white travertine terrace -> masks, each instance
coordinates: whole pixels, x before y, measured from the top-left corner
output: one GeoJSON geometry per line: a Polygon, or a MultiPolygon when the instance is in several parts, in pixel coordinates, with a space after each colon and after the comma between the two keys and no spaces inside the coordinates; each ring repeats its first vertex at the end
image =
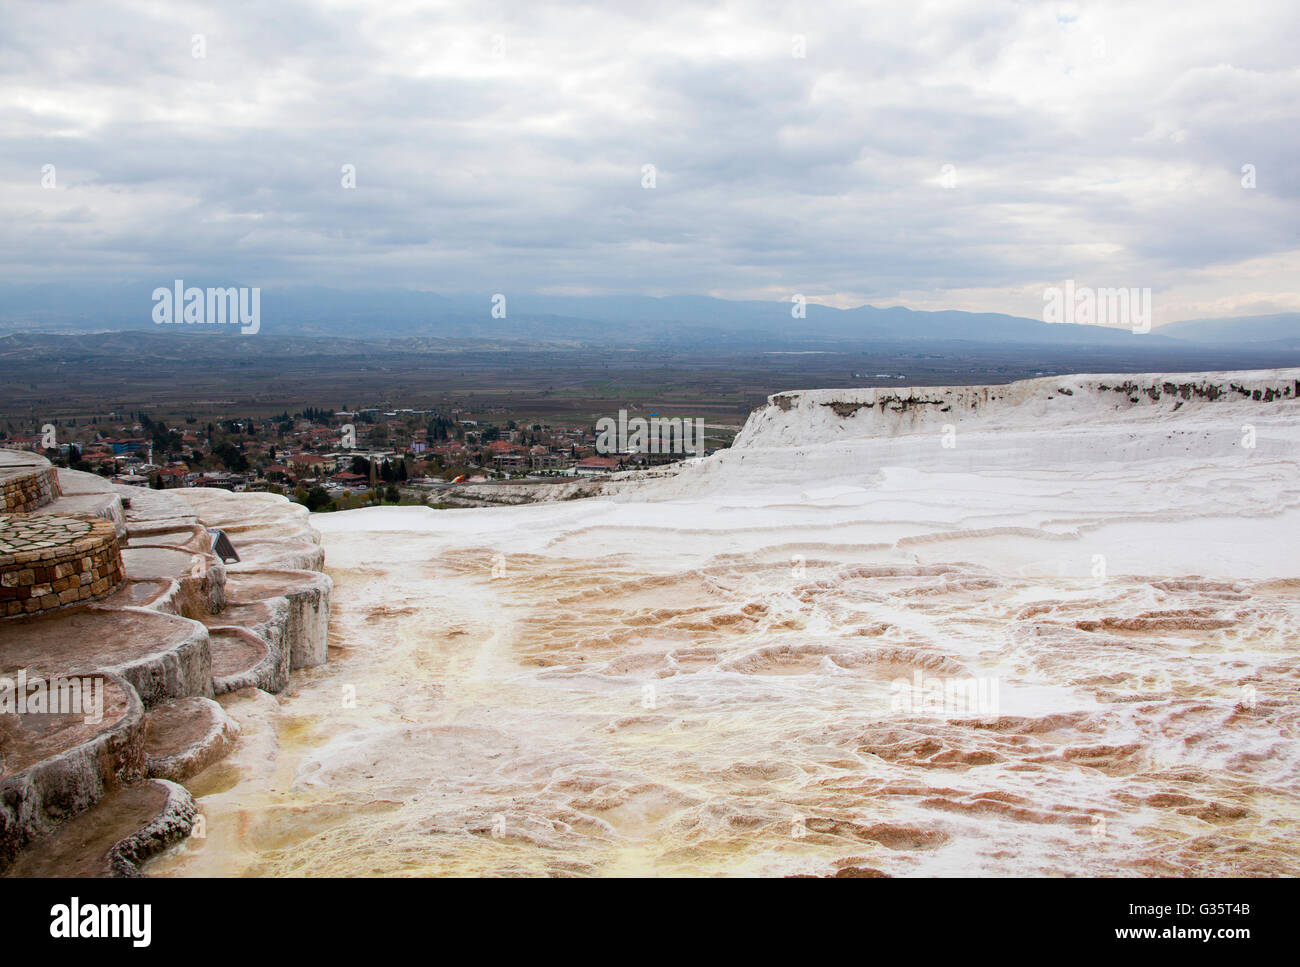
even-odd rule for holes
{"type": "Polygon", "coordinates": [[[1243,373],[1067,376],[999,386],[780,393],[750,418],[734,447],[666,474],[620,476],[602,498],[475,510],[377,508],[317,517],[337,589],[331,626],[341,648],[282,708],[249,689],[224,704],[243,729],[239,747],[201,788],[210,833],[153,861],[151,874],[332,874],[1297,875],[1300,866],[1294,827],[1300,816],[1300,570],[1293,546],[1300,522],[1298,370],[1243,373]],[[901,702],[912,682],[996,683],[993,709],[901,702]]]}
{"type": "MultiPolygon", "coordinates": [[[[291,668],[306,668],[326,660],[331,582],[322,572],[323,556],[304,509],[277,495],[118,488],[92,475],[64,470],[31,501],[35,487],[12,488],[24,509],[1,519],[0,534],[41,535],[51,528],[38,522],[96,520],[111,542],[116,528],[126,582],[96,600],[0,621],[0,690],[9,687],[8,704],[0,704],[0,873],[13,876],[78,875],[138,875],[142,861],[190,832],[197,808],[183,784],[218,761],[237,744],[239,728],[211,695],[286,688],[291,668]],[[83,714],[19,707],[14,690],[21,674],[29,681],[86,675],[105,683],[105,713],[96,721],[83,714]],[[239,564],[224,565],[212,552],[209,527],[225,528],[241,555],[239,564]],[[242,617],[254,614],[260,619],[246,627],[242,617]]],[[[5,451],[0,466],[52,474],[42,457],[5,451]]]]}

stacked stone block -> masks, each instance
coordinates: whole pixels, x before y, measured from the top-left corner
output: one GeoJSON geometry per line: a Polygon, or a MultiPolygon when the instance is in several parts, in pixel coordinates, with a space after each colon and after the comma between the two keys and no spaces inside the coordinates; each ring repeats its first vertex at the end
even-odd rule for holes
{"type": "Polygon", "coordinates": [[[104,519],[86,516],[52,516],[18,517],[0,514],[0,618],[28,615],[97,599],[113,592],[123,584],[126,576],[113,523],[104,519]]]}
{"type": "Polygon", "coordinates": [[[26,513],[44,506],[61,496],[57,475],[54,469],[48,466],[35,470],[0,470],[0,492],[3,498],[3,513],[26,513]]]}

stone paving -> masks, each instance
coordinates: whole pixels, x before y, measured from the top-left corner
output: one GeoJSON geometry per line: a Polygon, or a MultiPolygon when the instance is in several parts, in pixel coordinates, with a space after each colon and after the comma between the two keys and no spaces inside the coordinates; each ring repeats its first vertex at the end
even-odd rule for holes
{"type": "Polygon", "coordinates": [[[115,522],[94,515],[30,513],[55,502],[61,495],[58,479],[50,463],[38,454],[0,450],[0,489],[5,503],[0,518],[0,619],[34,614],[98,599],[118,589],[126,579],[115,522]]]}
{"type": "Polygon", "coordinates": [[[63,517],[20,517],[12,515],[0,515],[0,565],[19,559],[16,555],[33,554],[38,550],[57,547],[73,543],[89,534],[91,530],[90,521],[63,517]]]}

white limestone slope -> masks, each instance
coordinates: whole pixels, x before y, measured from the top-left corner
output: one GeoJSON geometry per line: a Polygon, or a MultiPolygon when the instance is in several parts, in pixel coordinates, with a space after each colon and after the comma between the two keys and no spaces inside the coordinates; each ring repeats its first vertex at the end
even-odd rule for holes
{"type": "Polygon", "coordinates": [[[733,448],[687,465],[672,477],[628,478],[610,498],[477,510],[385,508],[316,516],[335,583],[332,629],[341,653],[301,685],[286,724],[260,706],[245,725],[265,739],[204,803],[216,838],[171,854],[160,873],[826,874],[857,868],[897,875],[1264,875],[1299,874],[1300,710],[1300,443],[1296,370],[1252,373],[1070,376],[998,386],[781,393],[751,416],[733,448]],[[900,706],[898,682],[994,682],[995,708],[900,706]],[[356,707],[339,709],[341,689],[356,696],[356,707]]]}
{"type": "Polygon", "coordinates": [[[1180,422],[1195,414],[1216,415],[1225,403],[1295,401],[1300,394],[1300,370],[1256,371],[1180,374],[1109,374],[1048,377],[999,385],[912,387],[818,390],[774,394],[766,406],[752,413],[734,443],[735,448],[788,446],[858,437],[891,437],[940,430],[947,425],[1001,431],[1058,429],[1088,423],[1161,424],[1175,418],[1180,422]]]}
{"type": "Polygon", "coordinates": [[[1232,373],[1188,374],[1115,374],[1051,377],[1003,385],[817,390],[776,394],[750,416],[731,449],[684,472],[676,483],[653,489],[656,495],[698,493],[701,486],[731,493],[797,489],[833,479],[861,483],[865,476],[892,467],[927,473],[1121,467],[1165,461],[1249,460],[1256,465],[1295,454],[1294,405],[1300,392],[1300,369],[1232,373]],[[1254,449],[1243,447],[1247,427],[1254,427],[1254,449]]]}

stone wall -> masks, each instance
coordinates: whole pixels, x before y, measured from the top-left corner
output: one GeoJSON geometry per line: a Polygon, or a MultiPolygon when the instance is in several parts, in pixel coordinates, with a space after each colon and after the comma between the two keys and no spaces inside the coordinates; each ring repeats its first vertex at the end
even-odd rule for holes
{"type": "Polygon", "coordinates": [[[55,470],[47,465],[43,468],[29,471],[0,470],[0,492],[3,498],[3,513],[23,513],[35,510],[48,504],[61,495],[55,470]]]}
{"type": "Polygon", "coordinates": [[[122,585],[126,575],[113,522],[86,516],[49,516],[15,517],[0,515],[0,617],[28,615],[104,597],[122,585]]]}

